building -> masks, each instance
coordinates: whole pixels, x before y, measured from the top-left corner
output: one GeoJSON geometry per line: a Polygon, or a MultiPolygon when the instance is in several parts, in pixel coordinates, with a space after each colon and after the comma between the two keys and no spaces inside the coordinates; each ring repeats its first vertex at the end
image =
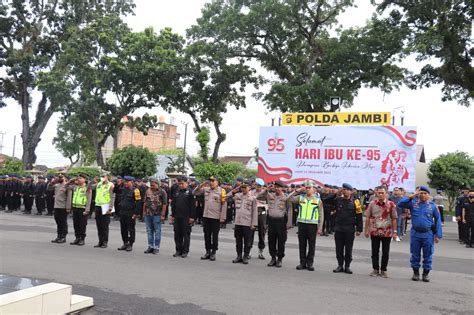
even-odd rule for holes
{"type": "Polygon", "coordinates": [[[221,161],[225,163],[232,162],[243,164],[247,169],[256,170],[258,169],[258,163],[255,157],[256,156],[226,156],[222,158],[221,157],[221,161]]]}
{"type": "MultiPolygon", "coordinates": [[[[164,148],[168,149],[172,149],[176,148],[176,143],[180,136],[177,132],[177,125],[165,123],[165,118],[161,115],[157,128],[149,129],[147,135],[144,134],[136,129],[125,126],[118,134],[117,139],[117,149],[120,149],[130,145],[147,148],[152,152],[157,152],[164,148]]],[[[103,154],[105,160],[113,154],[114,146],[114,142],[112,137],[109,137],[106,142],[102,150],[103,154]]],[[[126,116],[122,121],[126,122],[126,116]]]]}

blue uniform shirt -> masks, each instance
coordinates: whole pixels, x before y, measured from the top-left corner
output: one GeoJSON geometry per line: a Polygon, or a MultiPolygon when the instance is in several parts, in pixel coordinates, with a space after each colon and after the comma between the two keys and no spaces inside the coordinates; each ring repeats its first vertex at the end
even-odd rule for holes
{"type": "Polygon", "coordinates": [[[415,231],[415,234],[420,237],[431,234],[432,233],[423,233],[416,230],[422,230],[431,231],[433,226],[436,225],[436,231],[435,236],[441,239],[442,237],[442,226],[439,212],[435,203],[431,201],[422,202],[417,198],[410,200],[409,197],[405,197],[398,203],[398,207],[410,209],[411,215],[412,226],[415,231]]]}

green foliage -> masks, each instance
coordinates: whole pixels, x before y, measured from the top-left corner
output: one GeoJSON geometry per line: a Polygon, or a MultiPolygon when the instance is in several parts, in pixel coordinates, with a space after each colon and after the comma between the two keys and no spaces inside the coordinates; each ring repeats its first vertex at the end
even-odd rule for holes
{"type": "Polygon", "coordinates": [[[49,175],[55,176],[60,173],[56,170],[54,169],[48,169],[47,174],[47,176],[51,176],[49,175]]]}
{"type": "Polygon", "coordinates": [[[101,172],[102,171],[98,168],[94,167],[75,167],[68,170],[67,175],[72,177],[76,177],[81,174],[84,174],[88,176],[89,177],[93,177],[100,176],[101,172]]]}
{"type": "Polygon", "coordinates": [[[404,53],[407,55],[414,54],[417,61],[424,64],[419,73],[407,77],[409,87],[413,89],[420,87],[428,87],[434,84],[443,84],[443,101],[450,100],[457,100],[461,105],[470,106],[474,97],[474,76],[473,59],[474,55],[472,29],[474,12],[471,0],[443,1],[399,1],[387,0],[379,1],[371,0],[377,4],[377,9],[380,13],[384,13],[384,20],[389,22],[393,30],[403,33],[404,53]]]}
{"type": "Polygon", "coordinates": [[[265,94],[257,94],[262,98],[269,108],[284,111],[306,111],[311,112],[329,110],[329,96],[339,95],[345,102],[345,106],[350,106],[359,89],[364,86],[376,87],[387,93],[401,84],[404,77],[405,70],[396,64],[405,34],[399,30],[393,29],[387,21],[372,20],[362,27],[342,30],[338,28],[337,16],[353,5],[353,0],[321,1],[317,0],[301,1],[269,1],[263,0],[233,1],[217,0],[206,5],[197,25],[191,28],[188,33],[193,40],[210,43],[217,49],[227,51],[227,56],[258,61],[263,68],[273,74],[270,91],[265,94]]]}
{"type": "Polygon", "coordinates": [[[255,180],[255,179],[257,176],[258,171],[256,170],[246,168],[237,175],[247,180],[255,180]]]}
{"type": "Polygon", "coordinates": [[[184,157],[183,155],[179,155],[174,157],[170,156],[166,157],[170,160],[170,164],[167,167],[165,171],[167,173],[176,173],[185,174],[186,172],[186,168],[184,164],[184,157]]]}
{"type": "Polygon", "coordinates": [[[469,156],[466,152],[456,152],[454,153],[449,153],[441,155],[430,163],[428,171],[428,177],[430,181],[429,183],[431,187],[435,187],[444,190],[448,196],[450,209],[451,210],[455,199],[458,195],[461,188],[467,185],[474,188],[474,158],[469,156]]]}
{"type": "Polygon", "coordinates": [[[197,133],[196,137],[196,141],[199,143],[200,147],[199,156],[202,160],[207,162],[209,158],[209,149],[210,135],[210,131],[208,127],[202,127],[200,131],[197,133]]]}
{"type": "Polygon", "coordinates": [[[180,148],[162,148],[155,154],[160,155],[165,155],[182,156],[183,154],[183,150],[180,148]]]}
{"type": "Polygon", "coordinates": [[[215,164],[208,162],[210,163],[205,163],[197,165],[194,169],[194,174],[198,180],[202,181],[207,179],[210,176],[214,176],[221,182],[233,182],[238,175],[244,171],[244,166],[240,163],[230,162],[232,163],[223,163],[215,164]]]}
{"type": "Polygon", "coordinates": [[[0,174],[2,175],[6,175],[12,173],[21,174],[23,171],[23,162],[20,160],[9,157],[8,156],[5,160],[5,164],[0,169],[0,174]]]}
{"type": "Polygon", "coordinates": [[[129,146],[122,149],[115,151],[111,157],[107,161],[109,170],[115,175],[119,175],[124,176],[128,175],[140,178],[147,176],[151,176],[156,173],[156,164],[155,155],[146,148],[131,146],[129,146]]]}

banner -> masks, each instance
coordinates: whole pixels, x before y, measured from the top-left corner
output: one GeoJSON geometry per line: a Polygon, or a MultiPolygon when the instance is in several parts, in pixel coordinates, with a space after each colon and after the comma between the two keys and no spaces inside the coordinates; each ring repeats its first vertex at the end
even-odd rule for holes
{"type": "Polygon", "coordinates": [[[266,182],[280,180],[287,184],[299,184],[308,179],[315,181],[319,185],[329,184],[340,186],[345,182],[360,190],[367,190],[383,184],[387,184],[390,190],[396,187],[402,187],[409,191],[414,191],[415,185],[416,147],[417,127],[397,126],[314,126],[289,127],[282,126],[278,127],[260,127],[258,176],[266,182]]]}
{"type": "Polygon", "coordinates": [[[317,112],[315,113],[282,113],[282,125],[387,125],[391,124],[391,112],[336,112],[338,113],[330,112],[317,112]]]}

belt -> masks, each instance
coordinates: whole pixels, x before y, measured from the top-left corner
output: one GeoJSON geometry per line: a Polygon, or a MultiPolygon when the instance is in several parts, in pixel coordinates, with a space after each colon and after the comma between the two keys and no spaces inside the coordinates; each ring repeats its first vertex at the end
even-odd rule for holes
{"type": "Polygon", "coordinates": [[[274,221],[282,221],[287,219],[284,217],[274,217],[268,216],[268,219],[274,221]]]}
{"type": "Polygon", "coordinates": [[[426,233],[432,231],[430,227],[430,229],[420,228],[413,226],[413,229],[417,232],[422,233],[426,233]]]}

